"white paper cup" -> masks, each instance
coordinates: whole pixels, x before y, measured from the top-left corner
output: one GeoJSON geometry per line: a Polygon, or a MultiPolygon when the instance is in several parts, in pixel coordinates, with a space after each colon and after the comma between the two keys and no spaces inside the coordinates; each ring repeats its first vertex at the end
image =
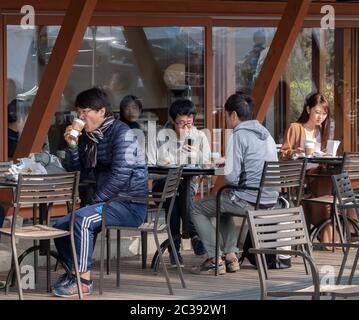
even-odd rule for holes
{"type": "Polygon", "coordinates": [[[306,140],[304,144],[304,149],[306,157],[307,156],[312,156],[315,151],[315,142],[310,140],[306,140]]]}
{"type": "Polygon", "coordinates": [[[80,119],[75,119],[72,124],[72,129],[70,133],[70,136],[75,139],[78,138],[78,137],[80,133],[83,129],[85,125],[85,122],[80,119]]]}

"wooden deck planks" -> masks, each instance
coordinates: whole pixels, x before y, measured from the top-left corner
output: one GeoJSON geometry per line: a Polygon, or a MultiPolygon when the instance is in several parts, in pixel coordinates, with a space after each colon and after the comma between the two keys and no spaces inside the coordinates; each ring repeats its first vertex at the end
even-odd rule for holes
{"type": "MultiPolygon", "coordinates": [[[[104,293],[101,297],[98,293],[98,285],[99,267],[96,263],[92,276],[95,282],[95,294],[84,299],[97,299],[110,300],[114,299],[127,300],[158,300],[173,299],[180,300],[184,299],[197,300],[232,300],[236,299],[243,300],[258,300],[260,292],[257,270],[250,268],[244,268],[235,273],[229,273],[217,277],[209,275],[197,275],[190,273],[190,267],[200,263],[203,258],[194,256],[191,251],[184,251],[183,255],[186,266],[184,271],[187,288],[183,289],[175,269],[169,268],[170,275],[175,295],[169,296],[166,283],[162,271],[155,275],[149,268],[142,270],[140,257],[130,258],[123,258],[121,262],[121,288],[115,288],[115,263],[112,262],[112,272],[109,276],[105,275],[104,293]]],[[[299,258],[293,258],[292,268],[284,270],[272,270],[271,279],[275,280],[278,274],[282,275],[281,281],[275,283],[277,287],[287,286],[301,288],[307,276],[299,258]]],[[[37,290],[24,290],[24,299],[35,300],[59,299],[45,291],[46,281],[46,276],[44,268],[40,268],[40,281],[37,290]]],[[[338,272],[342,256],[340,249],[335,252],[315,251],[314,256],[319,266],[333,266],[335,271],[338,272]]],[[[8,296],[0,292],[0,299],[7,299],[12,300],[18,298],[16,290],[12,288],[8,296]]],[[[56,280],[57,274],[52,272],[52,281],[56,280]]],[[[0,273],[0,279],[5,279],[5,273],[0,273]]],[[[349,260],[348,265],[353,261],[352,255],[349,260]]],[[[58,273],[63,272],[59,269],[58,273]]]]}

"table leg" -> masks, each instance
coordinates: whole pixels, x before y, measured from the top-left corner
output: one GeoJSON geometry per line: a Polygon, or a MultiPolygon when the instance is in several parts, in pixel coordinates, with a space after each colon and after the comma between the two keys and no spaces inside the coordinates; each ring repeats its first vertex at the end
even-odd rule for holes
{"type": "Polygon", "coordinates": [[[190,208],[191,186],[191,176],[183,176],[182,187],[182,192],[180,192],[179,197],[180,202],[179,200],[180,211],[182,222],[182,238],[187,240],[190,236],[189,235],[189,218],[191,213],[190,212],[191,208],[190,208]]]}
{"type": "Polygon", "coordinates": [[[141,241],[142,265],[142,269],[146,269],[147,255],[147,232],[141,232],[141,241]]]}

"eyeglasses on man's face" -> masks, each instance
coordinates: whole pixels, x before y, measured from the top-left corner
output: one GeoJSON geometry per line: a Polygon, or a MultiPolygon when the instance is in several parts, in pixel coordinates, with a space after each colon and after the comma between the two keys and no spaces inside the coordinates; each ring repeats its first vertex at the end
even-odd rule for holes
{"type": "Polygon", "coordinates": [[[84,109],[77,109],[77,111],[76,112],[78,117],[85,116],[86,116],[92,111],[94,110],[90,108],[86,108],[84,109]]]}
{"type": "Polygon", "coordinates": [[[193,124],[193,119],[191,119],[186,121],[182,120],[175,122],[175,124],[182,128],[186,126],[189,127],[191,127],[193,124]]]}

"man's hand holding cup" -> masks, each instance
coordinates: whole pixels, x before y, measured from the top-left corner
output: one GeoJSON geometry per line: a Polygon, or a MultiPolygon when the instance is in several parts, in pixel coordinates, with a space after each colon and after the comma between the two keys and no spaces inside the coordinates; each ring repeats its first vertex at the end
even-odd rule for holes
{"type": "Polygon", "coordinates": [[[73,146],[77,145],[79,136],[80,136],[85,124],[85,122],[80,119],[75,119],[72,124],[72,125],[67,126],[67,127],[64,134],[65,141],[71,146],[73,146]]]}

